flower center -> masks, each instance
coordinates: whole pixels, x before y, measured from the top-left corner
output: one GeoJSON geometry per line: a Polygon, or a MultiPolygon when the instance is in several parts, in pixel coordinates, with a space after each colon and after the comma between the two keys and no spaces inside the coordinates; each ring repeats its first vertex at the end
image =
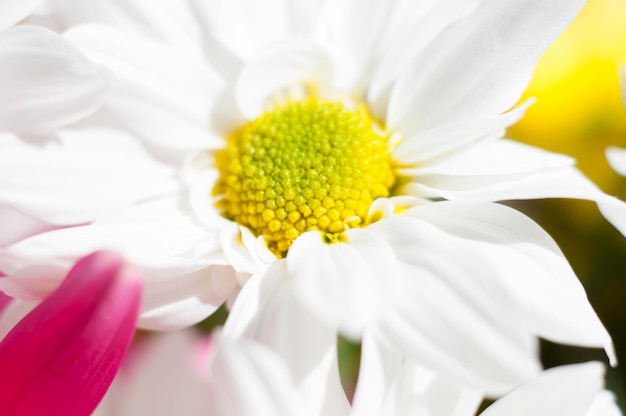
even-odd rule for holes
{"type": "Polygon", "coordinates": [[[280,257],[284,257],[293,241],[304,232],[317,229],[325,234],[327,241],[339,241],[347,228],[365,225],[369,208],[375,198],[388,196],[395,180],[387,144],[388,134],[374,121],[365,108],[352,109],[339,102],[324,102],[311,98],[302,101],[292,102],[261,115],[229,136],[227,147],[218,153],[216,161],[220,177],[212,193],[221,196],[217,205],[225,217],[249,228],[255,235],[264,237],[270,250],[280,257]]]}

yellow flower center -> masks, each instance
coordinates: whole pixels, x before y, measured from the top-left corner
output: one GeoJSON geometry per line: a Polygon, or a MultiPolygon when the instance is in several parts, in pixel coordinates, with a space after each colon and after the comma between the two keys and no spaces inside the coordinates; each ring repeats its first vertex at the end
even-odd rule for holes
{"type": "Polygon", "coordinates": [[[318,230],[324,233],[327,241],[341,241],[343,231],[350,227],[364,226],[369,208],[375,198],[388,196],[395,179],[387,143],[389,135],[374,121],[365,108],[352,109],[339,102],[324,102],[311,98],[306,100],[290,103],[263,114],[229,136],[226,148],[218,153],[216,161],[221,176],[212,192],[220,197],[217,206],[225,217],[249,228],[256,236],[263,236],[270,250],[280,257],[284,257],[293,241],[302,233],[311,230],[318,230]]]}

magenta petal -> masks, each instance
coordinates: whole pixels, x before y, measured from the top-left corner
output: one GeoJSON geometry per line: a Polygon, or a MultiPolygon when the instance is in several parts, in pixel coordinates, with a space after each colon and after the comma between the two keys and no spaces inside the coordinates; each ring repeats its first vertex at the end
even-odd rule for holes
{"type": "Polygon", "coordinates": [[[0,391],[0,415],[88,415],[93,411],[108,389],[126,353],[134,333],[141,300],[142,286],[141,274],[136,268],[126,265],[120,255],[109,252],[97,252],[78,261],[59,288],[16,325],[0,343],[0,366],[3,382],[0,391]]]}

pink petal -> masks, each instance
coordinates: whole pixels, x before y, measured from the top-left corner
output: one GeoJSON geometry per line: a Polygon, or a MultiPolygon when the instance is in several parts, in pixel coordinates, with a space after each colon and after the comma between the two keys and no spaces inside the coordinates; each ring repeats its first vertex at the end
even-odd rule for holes
{"type": "Polygon", "coordinates": [[[0,414],[88,415],[92,412],[104,395],[112,381],[130,344],[138,315],[142,289],[141,276],[136,268],[125,265],[120,255],[110,252],[97,252],[78,261],[59,288],[14,327],[0,343],[0,367],[6,382],[0,390],[0,414]]]}

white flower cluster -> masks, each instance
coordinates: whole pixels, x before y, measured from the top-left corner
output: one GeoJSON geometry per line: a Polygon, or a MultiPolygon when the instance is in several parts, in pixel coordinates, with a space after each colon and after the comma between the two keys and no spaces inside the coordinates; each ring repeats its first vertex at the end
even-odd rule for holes
{"type": "Polygon", "coordinates": [[[617,365],[610,335],[599,320],[573,270],[553,239],[531,218],[497,201],[549,198],[591,199],[619,231],[626,234],[626,204],[603,193],[579,172],[573,159],[503,138],[505,129],[519,120],[532,102],[518,103],[541,54],[581,10],[585,0],[159,0],[0,0],[0,295],[0,334],[6,334],[32,306],[47,299],[61,284],[76,261],[98,250],[114,250],[143,273],[143,299],[137,325],[141,330],[175,332],[139,338],[95,415],[475,415],[484,399],[495,400],[481,415],[621,415],[604,384],[604,365],[595,362],[543,370],[538,351],[539,338],[563,344],[604,349],[611,365],[617,365]],[[348,398],[339,380],[337,341],[339,336],[361,345],[360,371],[354,397],[348,398]],[[229,309],[225,326],[204,339],[190,328],[224,305],[229,309]]]}

